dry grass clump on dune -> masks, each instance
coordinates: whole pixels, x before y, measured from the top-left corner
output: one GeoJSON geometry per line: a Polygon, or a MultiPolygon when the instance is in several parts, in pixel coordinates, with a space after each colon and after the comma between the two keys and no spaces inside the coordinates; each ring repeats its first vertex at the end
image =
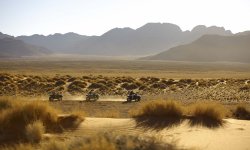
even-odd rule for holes
{"type": "Polygon", "coordinates": [[[27,125],[25,129],[25,132],[27,140],[32,143],[36,143],[40,141],[42,139],[42,135],[45,133],[45,129],[42,122],[39,120],[36,121],[32,123],[27,125]]]}
{"type": "Polygon", "coordinates": [[[181,105],[175,101],[167,100],[168,101],[160,100],[158,101],[157,100],[153,101],[147,102],[143,104],[136,110],[131,110],[131,114],[134,118],[136,122],[138,127],[142,127],[148,129],[156,130],[160,130],[166,127],[172,127],[180,124],[183,120],[182,116],[183,114],[183,109],[181,105]]]}
{"type": "Polygon", "coordinates": [[[5,109],[10,108],[12,105],[13,104],[9,101],[11,100],[5,99],[0,99],[0,112],[5,109]]]}
{"type": "Polygon", "coordinates": [[[31,144],[15,144],[17,145],[9,146],[1,147],[0,146],[1,150],[34,150],[34,149],[31,144]]]}
{"type": "Polygon", "coordinates": [[[198,125],[205,126],[210,128],[222,126],[223,124],[223,119],[225,116],[227,111],[221,104],[212,102],[199,102],[201,103],[197,103],[190,106],[188,110],[191,116],[189,122],[191,126],[198,125]]]}
{"type": "MultiPolygon", "coordinates": [[[[29,102],[13,100],[9,100],[11,106],[7,108],[2,110],[0,116],[0,137],[1,135],[0,143],[24,141],[37,142],[41,139],[40,135],[46,132],[61,132],[66,129],[74,126],[76,121],[79,121],[80,116],[77,115],[72,117],[72,115],[64,118],[71,118],[68,126],[64,126],[63,122],[60,119],[58,115],[59,111],[53,108],[47,103],[35,101],[29,101],[29,102]]],[[[2,102],[9,102],[4,100],[0,100],[2,102]]]]}
{"type": "Polygon", "coordinates": [[[250,120],[250,111],[242,104],[238,104],[240,105],[236,106],[236,108],[233,112],[233,117],[237,118],[238,119],[246,120],[250,120]]]}
{"type": "Polygon", "coordinates": [[[143,104],[142,105],[137,111],[133,112],[132,111],[132,116],[135,117],[166,117],[181,118],[183,113],[183,109],[181,105],[175,101],[169,100],[164,101],[164,100],[158,100],[147,102],[143,104]]]}
{"type": "Polygon", "coordinates": [[[158,130],[162,129],[166,127],[170,127],[175,126],[179,124],[185,119],[187,119],[191,126],[204,126],[209,128],[213,128],[217,127],[222,126],[224,122],[223,119],[226,115],[227,111],[223,106],[217,103],[211,102],[201,102],[193,104],[189,106],[184,107],[179,103],[175,101],[167,100],[157,100],[155,101],[150,101],[142,105],[136,110],[131,110],[131,114],[133,118],[134,117],[136,121],[138,126],[146,127],[148,129],[154,129],[158,130]]]}

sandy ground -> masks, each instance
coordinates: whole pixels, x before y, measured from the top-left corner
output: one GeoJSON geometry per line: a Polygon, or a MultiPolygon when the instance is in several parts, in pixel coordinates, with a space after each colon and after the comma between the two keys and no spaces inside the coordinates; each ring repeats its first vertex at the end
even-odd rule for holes
{"type": "Polygon", "coordinates": [[[215,129],[211,129],[203,127],[190,127],[186,120],[178,126],[164,129],[159,131],[144,129],[141,127],[137,127],[136,122],[132,119],[127,118],[127,119],[100,118],[87,118],[79,127],[76,131],[72,132],[67,132],[61,135],[65,138],[68,137],[80,137],[84,135],[89,135],[96,134],[100,132],[120,132],[128,134],[136,134],[142,136],[152,136],[161,137],[162,140],[168,142],[177,141],[177,145],[181,148],[201,149],[212,150],[245,150],[250,149],[250,121],[239,120],[231,119],[225,119],[226,124],[222,127],[215,129]]]}

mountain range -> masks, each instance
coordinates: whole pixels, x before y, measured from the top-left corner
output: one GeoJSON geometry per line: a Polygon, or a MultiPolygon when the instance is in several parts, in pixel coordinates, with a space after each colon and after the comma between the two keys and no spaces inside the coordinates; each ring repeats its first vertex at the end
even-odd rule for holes
{"type": "Polygon", "coordinates": [[[49,49],[57,53],[71,53],[89,55],[111,55],[109,56],[118,55],[136,55],[138,56],[154,54],[158,53],[175,46],[182,44],[188,43],[197,39],[203,35],[208,34],[228,35],[232,35],[231,31],[226,30],[222,27],[215,27],[217,26],[208,27],[200,25],[195,27],[192,31],[182,31],[178,25],[167,23],[149,23],[137,29],[125,28],[114,28],[100,36],[85,36],[74,33],[61,34],[57,34],[45,36],[41,35],[23,36],[16,37],[16,38],[25,42],[31,44],[44,47],[49,49]]]}
{"type": "Polygon", "coordinates": [[[192,43],[183,45],[177,46],[166,51],[160,53],[156,55],[142,58],[142,59],[151,60],[166,60],[183,61],[187,61],[210,62],[222,61],[229,62],[239,62],[250,63],[250,34],[239,34],[231,36],[209,35],[205,35],[200,38],[192,43]]]}
{"type": "Polygon", "coordinates": [[[28,44],[20,40],[18,40],[11,36],[2,34],[0,32],[0,58],[9,58],[27,56],[35,56],[48,55],[52,53],[51,51],[45,48],[28,44]]]}
{"type": "Polygon", "coordinates": [[[54,53],[79,54],[84,55],[116,56],[141,56],[141,59],[154,60],[166,60],[189,61],[230,61],[249,62],[247,57],[250,57],[249,52],[249,45],[250,41],[248,37],[250,35],[250,31],[233,34],[230,30],[226,30],[222,27],[213,26],[207,27],[203,25],[199,25],[195,27],[190,31],[183,31],[178,25],[167,23],[149,23],[136,29],[128,28],[116,28],[112,29],[100,36],[89,36],[81,35],[71,32],[64,34],[55,33],[55,34],[46,36],[37,34],[29,36],[20,36],[14,37],[0,32],[0,57],[10,57],[42,55],[48,55],[54,53]]]}

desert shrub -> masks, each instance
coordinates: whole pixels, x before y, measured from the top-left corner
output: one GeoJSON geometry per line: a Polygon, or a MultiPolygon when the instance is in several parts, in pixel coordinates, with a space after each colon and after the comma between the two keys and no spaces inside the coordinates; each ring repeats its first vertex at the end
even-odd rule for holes
{"type": "Polygon", "coordinates": [[[198,82],[198,86],[203,87],[205,87],[209,86],[208,81],[208,80],[201,79],[196,82],[198,82]]]}
{"type": "Polygon", "coordinates": [[[123,83],[122,82],[122,80],[118,78],[117,78],[113,81],[117,84],[123,83]]]}
{"type": "Polygon", "coordinates": [[[162,80],[161,82],[167,85],[171,85],[176,84],[175,80],[171,79],[167,80],[162,80]]]}
{"type": "Polygon", "coordinates": [[[0,147],[1,150],[33,150],[35,149],[31,146],[33,145],[27,144],[15,144],[17,145],[8,146],[4,146],[0,147]]]}
{"type": "MultiPolygon", "coordinates": [[[[41,146],[41,150],[70,150],[66,147],[68,146],[64,143],[66,142],[56,141],[49,141],[49,142],[44,144],[41,146]]],[[[76,148],[75,150],[77,150],[76,148]]]]}
{"type": "Polygon", "coordinates": [[[10,100],[6,98],[2,99],[1,97],[0,102],[0,112],[5,109],[12,107],[12,104],[10,100]]]}
{"type": "Polygon", "coordinates": [[[238,105],[234,111],[233,114],[234,117],[238,119],[249,120],[250,120],[250,113],[249,109],[248,111],[246,107],[242,105],[238,105]]]}
{"type": "Polygon", "coordinates": [[[147,102],[143,104],[134,112],[132,112],[132,116],[135,117],[164,117],[169,118],[167,117],[174,118],[181,118],[183,113],[183,109],[181,105],[175,101],[169,100],[155,100],[153,101],[147,102]]]}
{"type": "Polygon", "coordinates": [[[82,81],[76,80],[77,81],[72,81],[74,82],[70,83],[68,87],[68,91],[72,94],[78,93],[82,93],[84,90],[83,89],[88,85],[86,83],[82,81]]]}
{"type": "Polygon", "coordinates": [[[18,140],[27,139],[36,141],[37,137],[39,140],[39,134],[44,132],[41,125],[42,123],[45,129],[45,132],[61,132],[65,129],[71,129],[75,127],[80,124],[79,122],[83,121],[82,116],[76,114],[72,114],[68,116],[63,117],[64,120],[58,117],[58,111],[50,106],[48,103],[37,102],[24,102],[26,101],[18,102],[16,101],[15,103],[11,103],[12,107],[5,109],[1,112],[0,119],[0,133],[6,137],[0,140],[0,143],[5,140],[18,142],[18,140]],[[36,121],[40,120],[41,124],[36,121]]]}
{"type": "Polygon", "coordinates": [[[68,79],[67,82],[72,82],[76,80],[78,78],[72,77],[68,79]]]}
{"type": "Polygon", "coordinates": [[[179,81],[180,83],[191,84],[193,81],[190,79],[180,79],[179,81]]]}
{"type": "Polygon", "coordinates": [[[162,83],[155,83],[150,86],[152,88],[161,89],[165,89],[166,87],[166,85],[162,83]]]}
{"type": "Polygon", "coordinates": [[[61,86],[66,84],[63,80],[59,80],[55,82],[55,86],[61,86]]]}
{"type": "Polygon", "coordinates": [[[124,83],[120,86],[123,88],[127,90],[133,90],[138,88],[138,86],[136,84],[132,83],[124,83]]]}
{"type": "Polygon", "coordinates": [[[189,112],[193,118],[190,119],[190,123],[192,126],[195,125],[200,125],[208,127],[217,127],[223,125],[223,119],[225,116],[227,111],[226,110],[222,105],[217,103],[211,102],[204,102],[202,103],[198,103],[194,104],[189,108],[189,112]]]}
{"type": "Polygon", "coordinates": [[[152,82],[156,82],[160,81],[160,79],[155,77],[150,77],[150,81],[152,82]]]}
{"type": "Polygon", "coordinates": [[[147,78],[142,77],[143,78],[138,79],[140,80],[138,81],[147,82],[151,79],[147,78]]]}
{"type": "Polygon", "coordinates": [[[121,80],[122,82],[133,83],[135,79],[134,79],[131,77],[122,77],[121,80]]]}
{"type": "Polygon", "coordinates": [[[148,89],[148,87],[144,85],[143,85],[139,87],[139,90],[144,90],[148,89]]]}
{"type": "Polygon", "coordinates": [[[45,126],[46,130],[53,130],[53,126],[57,125],[57,111],[48,105],[43,103],[34,102],[25,104],[21,104],[21,101],[13,106],[13,108],[4,110],[1,115],[0,118],[0,132],[1,132],[5,134],[15,135],[16,138],[25,137],[24,135],[25,127],[29,124],[37,120],[41,120],[45,126]]]}
{"type": "Polygon", "coordinates": [[[250,84],[246,84],[248,85],[241,86],[239,89],[239,91],[250,91],[250,84]]]}
{"type": "Polygon", "coordinates": [[[160,100],[156,101],[150,101],[143,104],[138,108],[130,110],[130,112],[131,116],[135,119],[136,123],[137,126],[140,127],[144,128],[148,130],[162,130],[162,129],[171,127],[179,125],[183,120],[182,114],[184,113],[183,109],[181,105],[175,101],[168,101],[160,100]]]}
{"type": "Polygon", "coordinates": [[[60,116],[58,118],[58,122],[63,129],[74,129],[79,126],[80,123],[84,120],[85,114],[83,111],[73,111],[70,115],[66,115],[60,116]]]}
{"type": "Polygon", "coordinates": [[[100,80],[96,82],[99,83],[106,85],[104,84],[107,84],[107,80],[100,80]]]}
{"type": "Polygon", "coordinates": [[[40,141],[41,140],[44,133],[45,133],[45,129],[42,122],[39,120],[36,121],[32,123],[27,125],[25,129],[25,134],[28,141],[32,143],[36,143],[40,141]]]}
{"type": "Polygon", "coordinates": [[[99,83],[93,83],[87,88],[94,89],[103,89],[104,90],[109,88],[104,84],[100,83],[99,83]]]}
{"type": "Polygon", "coordinates": [[[9,81],[11,81],[12,80],[11,75],[7,74],[0,74],[0,81],[4,82],[9,81]]]}

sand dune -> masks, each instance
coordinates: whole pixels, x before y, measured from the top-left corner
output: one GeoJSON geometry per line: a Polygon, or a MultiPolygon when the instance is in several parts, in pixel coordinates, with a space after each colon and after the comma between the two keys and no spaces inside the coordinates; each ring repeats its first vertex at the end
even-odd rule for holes
{"type": "Polygon", "coordinates": [[[169,142],[173,141],[177,141],[177,145],[181,148],[192,148],[196,149],[217,150],[215,149],[221,150],[250,149],[250,143],[249,145],[250,137],[250,121],[239,120],[231,119],[225,119],[226,124],[222,127],[215,129],[211,129],[203,127],[190,127],[187,121],[185,121],[180,125],[175,127],[169,128],[164,129],[160,131],[152,130],[146,130],[141,127],[137,127],[136,123],[133,119],[129,118],[125,119],[101,118],[87,118],[79,127],[76,131],[72,132],[67,132],[62,136],[70,136],[79,137],[81,136],[98,134],[100,132],[118,132],[129,134],[136,134],[142,136],[153,136],[161,137],[163,141],[169,142]]]}

